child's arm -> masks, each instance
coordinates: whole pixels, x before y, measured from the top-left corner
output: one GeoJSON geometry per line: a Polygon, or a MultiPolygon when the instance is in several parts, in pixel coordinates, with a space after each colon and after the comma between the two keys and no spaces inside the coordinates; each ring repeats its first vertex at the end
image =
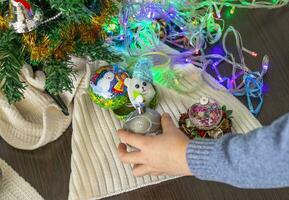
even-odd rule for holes
{"type": "Polygon", "coordinates": [[[272,125],[254,130],[246,135],[238,134],[228,134],[216,140],[208,139],[196,139],[191,141],[182,133],[177,129],[168,115],[162,117],[163,134],[152,137],[141,136],[123,131],[119,131],[119,135],[122,142],[129,144],[138,148],[141,152],[127,152],[124,144],[120,144],[119,149],[120,158],[123,162],[136,164],[133,170],[134,175],[141,176],[148,174],[157,175],[161,174],[178,175],[188,175],[192,174],[198,178],[205,180],[210,180],[227,183],[238,187],[247,188],[269,188],[289,186],[289,113],[274,122],[272,125]]]}
{"type": "Polygon", "coordinates": [[[235,134],[228,134],[217,140],[197,140],[191,141],[187,148],[187,160],[192,173],[197,177],[201,179],[210,180],[227,183],[242,188],[272,188],[289,186],[289,113],[277,120],[269,126],[254,130],[245,135],[235,134]]]}

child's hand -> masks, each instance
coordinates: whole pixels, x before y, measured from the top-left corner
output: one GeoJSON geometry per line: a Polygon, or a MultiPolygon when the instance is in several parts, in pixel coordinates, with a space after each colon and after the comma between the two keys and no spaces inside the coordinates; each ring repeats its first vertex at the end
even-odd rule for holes
{"type": "Polygon", "coordinates": [[[162,117],[162,122],[163,134],[155,136],[145,136],[134,134],[121,130],[118,131],[118,134],[122,143],[120,144],[118,148],[120,158],[124,163],[134,164],[133,171],[134,176],[143,176],[148,174],[153,175],[160,175],[164,174],[171,175],[192,175],[188,167],[186,159],[186,148],[189,142],[189,140],[174,124],[169,114],[164,114],[162,117]],[[126,145],[124,144],[129,144],[139,149],[140,151],[131,152],[127,152],[126,145]]]}

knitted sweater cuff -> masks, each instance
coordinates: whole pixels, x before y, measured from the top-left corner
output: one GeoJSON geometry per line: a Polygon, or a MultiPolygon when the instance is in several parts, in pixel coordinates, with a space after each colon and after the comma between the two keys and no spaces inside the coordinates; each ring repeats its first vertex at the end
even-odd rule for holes
{"type": "Polygon", "coordinates": [[[201,179],[207,179],[207,180],[213,177],[216,172],[216,167],[213,161],[212,157],[214,153],[215,143],[216,145],[217,140],[207,139],[194,139],[189,143],[187,147],[186,156],[187,162],[192,174],[198,178],[201,179]]]}

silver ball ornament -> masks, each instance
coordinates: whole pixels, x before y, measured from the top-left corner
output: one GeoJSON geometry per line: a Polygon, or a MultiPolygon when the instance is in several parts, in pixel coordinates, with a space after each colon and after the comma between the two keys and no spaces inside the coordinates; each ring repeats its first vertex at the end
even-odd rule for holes
{"type": "Polygon", "coordinates": [[[161,115],[156,111],[152,109],[148,108],[146,108],[144,113],[140,114],[139,113],[138,111],[131,113],[126,121],[123,126],[126,131],[129,131],[137,134],[153,136],[151,135],[157,135],[162,133],[161,122],[161,115]]]}

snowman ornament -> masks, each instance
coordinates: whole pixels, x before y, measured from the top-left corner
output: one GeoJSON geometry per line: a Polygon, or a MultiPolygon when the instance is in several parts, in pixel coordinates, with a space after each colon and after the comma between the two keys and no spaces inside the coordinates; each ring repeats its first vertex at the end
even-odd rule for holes
{"type": "Polygon", "coordinates": [[[107,71],[109,72],[106,72],[102,78],[98,81],[96,86],[95,86],[98,91],[102,91],[103,95],[107,97],[107,98],[111,98],[112,94],[110,91],[111,86],[111,82],[113,81],[115,76],[113,72],[107,71]]]}

